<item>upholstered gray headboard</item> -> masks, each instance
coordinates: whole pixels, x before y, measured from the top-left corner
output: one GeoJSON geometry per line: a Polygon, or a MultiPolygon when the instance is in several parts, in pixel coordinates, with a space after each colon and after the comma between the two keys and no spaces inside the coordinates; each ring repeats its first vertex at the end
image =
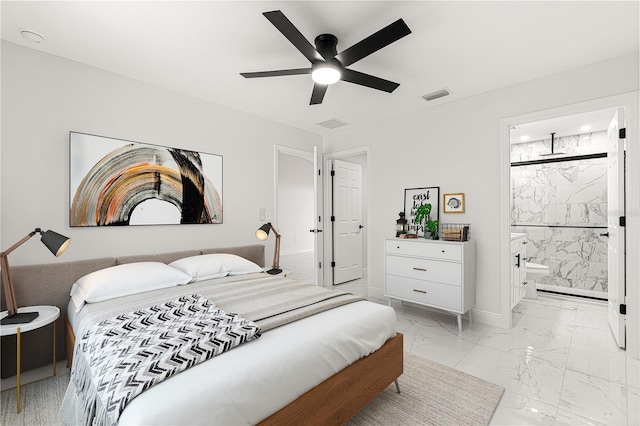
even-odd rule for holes
{"type": "MultiPolygon", "coordinates": [[[[70,290],[74,282],[90,272],[120,264],[147,261],[169,263],[185,257],[213,253],[232,253],[252,261],[260,266],[265,266],[264,245],[249,245],[245,246],[199,249],[155,254],[112,257],[46,264],[17,266],[10,268],[18,306],[54,305],[60,308],[61,314],[56,326],[56,354],[58,360],[65,359],[65,342],[64,325],[70,290]]],[[[51,327],[45,327],[22,335],[21,370],[25,371],[51,363],[51,327]]],[[[4,336],[1,341],[1,378],[9,377],[16,374],[16,353],[15,336],[4,336]]],[[[2,310],[6,310],[4,295],[0,292],[2,310]]]]}

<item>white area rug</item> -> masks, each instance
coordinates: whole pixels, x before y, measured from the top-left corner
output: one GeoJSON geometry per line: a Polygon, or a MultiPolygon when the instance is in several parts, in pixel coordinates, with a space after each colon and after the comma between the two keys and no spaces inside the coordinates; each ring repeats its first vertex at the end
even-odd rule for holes
{"type": "Polygon", "coordinates": [[[404,366],[404,373],[399,379],[401,393],[397,394],[395,385],[391,385],[348,422],[349,426],[373,425],[387,426],[394,425],[403,426],[426,425],[488,425],[505,389],[505,388],[426,359],[405,353],[404,366]]]}

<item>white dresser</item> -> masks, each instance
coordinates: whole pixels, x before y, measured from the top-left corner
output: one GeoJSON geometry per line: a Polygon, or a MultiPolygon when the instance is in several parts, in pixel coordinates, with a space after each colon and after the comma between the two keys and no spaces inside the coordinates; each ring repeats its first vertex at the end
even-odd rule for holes
{"type": "Polygon", "coordinates": [[[459,331],[462,331],[461,315],[467,312],[475,303],[475,241],[455,242],[420,238],[412,239],[389,238],[385,240],[385,296],[395,299],[411,302],[452,312],[457,315],[459,331]]]}

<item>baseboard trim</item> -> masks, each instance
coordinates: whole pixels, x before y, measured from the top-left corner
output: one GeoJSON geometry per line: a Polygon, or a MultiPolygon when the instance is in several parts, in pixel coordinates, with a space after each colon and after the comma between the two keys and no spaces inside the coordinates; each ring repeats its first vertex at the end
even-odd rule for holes
{"type": "Polygon", "coordinates": [[[476,321],[483,324],[501,328],[508,328],[505,322],[502,314],[481,310],[475,309],[475,308],[471,310],[472,312],[472,318],[474,322],[476,321]]]}
{"type": "Polygon", "coordinates": [[[368,287],[368,296],[372,298],[381,299],[385,299],[386,297],[384,294],[384,289],[380,288],[368,287]]]}

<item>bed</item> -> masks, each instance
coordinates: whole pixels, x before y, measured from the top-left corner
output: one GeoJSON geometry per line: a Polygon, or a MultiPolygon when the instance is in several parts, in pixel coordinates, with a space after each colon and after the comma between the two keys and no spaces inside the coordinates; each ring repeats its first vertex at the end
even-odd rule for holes
{"type": "MultiPolygon", "coordinates": [[[[343,424],[403,373],[403,335],[396,333],[395,314],[390,307],[344,296],[339,292],[302,284],[284,277],[249,271],[240,275],[218,277],[184,285],[128,295],[79,307],[73,300],[68,305],[65,331],[68,358],[71,363],[75,340],[95,324],[113,315],[160,303],[184,294],[201,294],[226,311],[239,313],[252,321],[261,315],[266,317],[256,321],[264,331],[259,339],[244,343],[155,385],[132,400],[120,415],[119,424],[343,424]],[[311,292],[303,297],[327,298],[333,306],[305,317],[290,321],[270,312],[280,295],[289,292],[311,292]],[[253,292],[267,295],[261,300],[247,296],[253,292]]],[[[73,394],[72,383],[61,412],[67,423],[75,423],[73,394]]],[[[132,263],[149,260],[147,256],[121,259],[121,263],[132,263]]],[[[162,260],[168,261],[178,256],[171,256],[162,260]]]]}

